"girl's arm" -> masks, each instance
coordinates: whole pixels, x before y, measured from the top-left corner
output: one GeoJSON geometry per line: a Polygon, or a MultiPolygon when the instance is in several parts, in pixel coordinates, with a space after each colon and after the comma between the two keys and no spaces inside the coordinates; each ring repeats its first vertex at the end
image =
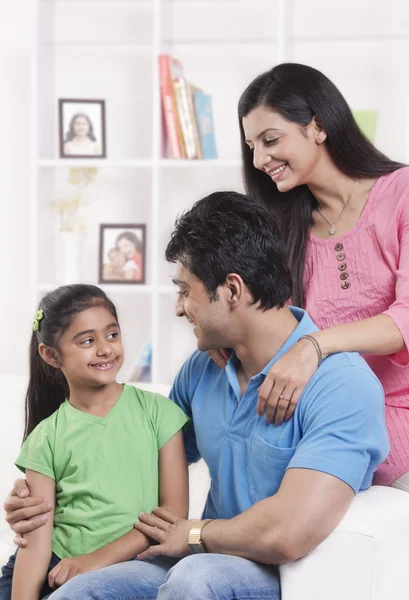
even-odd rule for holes
{"type": "Polygon", "coordinates": [[[160,506],[166,508],[175,515],[181,518],[187,518],[189,509],[189,482],[188,469],[184,446],[183,433],[180,429],[160,450],[159,459],[160,483],[160,506]]]}
{"type": "MultiPolygon", "coordinates": [[[[25,535],[28,544],[28,548],[19,548],[17,555],[13,574],[12,593],[12,600],[39,600],[41,589],[45,581],[51,558],[52,550],[52,537],[53,519],[50,514],[45,525],[25,535]]],[[[27,469],[26,472],[26,478],[29,489],[32,496],[39,496],[49,498],[54,508],[55,490],[55,484],[54,480],[40,473],[27,469]]]]}
{"type": "MultiPolygon", "coordinates": [[[[87,555],[65,559],[52,570],[49,577],[49,582],[51,587],[59,586],[72,577],[80,573],[106,567],[107,566],[132,559],[152,545],[150,539],[142,533],[135,529],[116,540],[87,555]]],[[[180,430],[159,450],[160,498],[160,505],[179,517],[187,519],[189,502],[188,487],[188,471],[184,448],[182,431],[180,430]]]]}

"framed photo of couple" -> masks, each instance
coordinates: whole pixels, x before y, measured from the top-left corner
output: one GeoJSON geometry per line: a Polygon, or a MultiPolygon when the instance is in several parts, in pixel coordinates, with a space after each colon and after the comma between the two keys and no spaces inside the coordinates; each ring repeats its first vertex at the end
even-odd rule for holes
{"type": "Polygon", "coordinates": [[[146,247],[146,224],[100,224],[99,270],[99,283],[124,284],[145,284],[146,247]]]}

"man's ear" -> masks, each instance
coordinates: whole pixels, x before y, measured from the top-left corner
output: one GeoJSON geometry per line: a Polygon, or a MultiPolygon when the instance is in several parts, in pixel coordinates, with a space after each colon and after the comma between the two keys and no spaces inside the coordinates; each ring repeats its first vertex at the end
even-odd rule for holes
{"type": "Polygon", "coordinates": [[[244,296],[245,290],[245,285],[241,276],[235,273],[230,273],[226,278],[225,284],[228,291],[228,301],[233,308],[239,305],[242,301],[244,296]]]}
{"type": "Polygon", "coordinates": [[[61,368],[61,360],[56,350],[42,343],[40,343],[38,349],[39,353],[42,359],[49,365],[55,368],[61,368]]]}

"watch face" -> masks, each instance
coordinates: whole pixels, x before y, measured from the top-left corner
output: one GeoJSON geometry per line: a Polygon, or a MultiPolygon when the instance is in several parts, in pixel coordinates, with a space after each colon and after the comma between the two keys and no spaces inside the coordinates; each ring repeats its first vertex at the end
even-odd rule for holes
{"type": "Polygon", "coordinates": [[[193,544],[189,543],[188,546],[191,551],[192,554],[196,554],[203,553],[205,552],[205,550],[201,543],[197,544],[193,544]]]}

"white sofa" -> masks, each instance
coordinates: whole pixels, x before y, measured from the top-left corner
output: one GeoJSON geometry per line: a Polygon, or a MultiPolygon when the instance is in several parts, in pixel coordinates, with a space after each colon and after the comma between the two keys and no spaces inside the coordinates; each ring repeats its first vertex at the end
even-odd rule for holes
{"type": "MultiPolygon", "coordinates": [[[[329,538],[307,557],[280,567],[282,600],[408,600],[409,593],[409,494],[390,488],[373,487],[357,496],[346,516],[329,538]]],[[[0,376],[0,499],[4,498],[18,472],[12,464],[18,450],[22,433],[24,392],[27,380],[23,377],[0,376]]],[[[190,475],[191,497],[190,516],[200,516],[209,482],[206,466],[202,462],[191,467],[190,475]]],[[[0,563],[4,564],[7,557],[13,550],[12,537],[2,512],[0,522],[0,563]]],[[[169,388],[162,385],[145,387],[166,394],[169,388]]]]}

